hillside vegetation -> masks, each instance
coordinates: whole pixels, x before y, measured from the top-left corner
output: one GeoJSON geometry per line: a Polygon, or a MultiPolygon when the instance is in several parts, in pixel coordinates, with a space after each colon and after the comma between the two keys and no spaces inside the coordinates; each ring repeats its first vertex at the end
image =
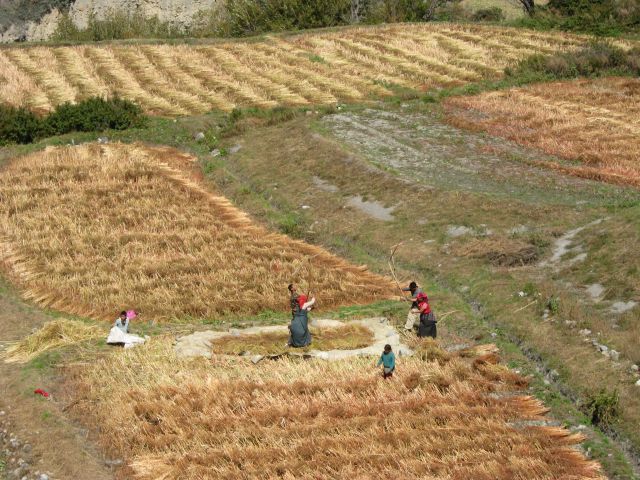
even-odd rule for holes
{"type": "Polygon", "coordinates": [[[505,67],[535,53],[549,53],[574,49],[586,42],[584,38],[558,33],[520,32],[504,28],[447,24],[417,25],[358,28],[285,37],[274,37],[255,42],[230,42],[208,45],[172,45],[45,47],[0,49],[1,80],[0,101],[15,105],[25,105],[37,112],[45,112],[64,102],[75,102],[87,97],[116,95],[137,102],[147,112],[163,115],[184,115],[252,106],[267,108],[282,105],[333,104],[346,101],[354,102],[392,94],[399,89],[417,91],[465,84],[487,78],[501,78],[505,67]]]}

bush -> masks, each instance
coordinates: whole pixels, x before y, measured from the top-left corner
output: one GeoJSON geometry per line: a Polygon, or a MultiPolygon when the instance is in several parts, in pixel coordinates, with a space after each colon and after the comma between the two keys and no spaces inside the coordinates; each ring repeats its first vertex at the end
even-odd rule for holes
{"type": "Polygon", "coordinates": [[[619,396],[617,390],[610,392],[604,389],[602,389],[597,393],[589,395],[584,407],[586,413],[590,418],[593,424],[605,428],[610,427],[619,415],[619,396]]]}
{"type": "Polygon", "coordinates": [[[550,0],[547,5],[538,7],[534,16],[520,19],[516,24],[523,27],[542,29],[560,29],[605,36],[619,35],[624,32],[636,32],[640,24],[640,3],[636,0],[550,0]]]}
{"type": "Polygon", "coordinates": [[[4,145],[12,143],[23,144],[32,142],[40,135],[41,125],[40,119],[33,113],[25,108],[17,108],[9,106],[0,105],[0,145],[4,145]]]}
{"type": "Polygon", "coordinates": [[[510,77],[529,77],[542,76],[551,79],[571,78],[581,76],[624,75],[640,75],[640,49],[636,48],[626,51],[607,42],[595,42],[579,51],[559,53],[551,55],[545,55],[537,54],[520,61],[515,68],[509,68],[504,71],[510,77]]]}
{"type": "Polygon", "coordinates": [[[298,0],[226,0],[219,22],[217,34],[223,36],[244,36],[276,31],[292,30],[335,26],[348,24],[351,10],[351,0],[320,0],[309,2],[298,0]]]}
{"type": "Polygon", "coordinates": [[[144,118],[141,108],[130,101],[118,98],[107,100],[95,97],[74,104],[66,103],[57,107],[56,111],[50,114],[44,121],[47,133],[51,135],[57,135],[75,131],[100,131],[108,129],[122,130],[142,126],[144,122],[144,118]]]}
{"type": "Polygon", "coordinates": [[[501,21],[505,19],[505,16],[502,9],[498,7],[489,7],[491,8],[480,9],[473,13],[472,17],[471,17],[473,21],[501,21]]]}
{"type": "Polygon", "coordinates": [[[120,39],[145,38],[171,38],[187,36],[191,33],[188,29],[182,28],[167,22],[160,21],[157,16],[151,17],[145,17],[141,12],[130,12],[122,10],[112,12],[107,18],[99,20],[94,16],[90,17],[87,27],[82,29],[76,26],[67,14],[62,16],[52,36],[52,40],[63,41],[98,41],[120,39]]]}
{"type": "Polygon", "coordinates": [[[46,117],[40,118],[24,107],[20,108],[0,106],[0,146],[12,143],[26,144],[48,136],[59,135],[75,131],[89,132],[110,129],[121,130],[143,126],[146,118],[139,107],[131,102],[117,98],[106,100],[99,98],[89,98],[77,104],[63,104],[46,117]]]}

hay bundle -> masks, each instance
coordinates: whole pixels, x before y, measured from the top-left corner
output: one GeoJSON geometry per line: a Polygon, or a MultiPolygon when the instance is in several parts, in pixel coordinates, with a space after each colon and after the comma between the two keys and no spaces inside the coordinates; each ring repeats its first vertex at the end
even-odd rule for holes
{"type": "Polygon", "coordinates": [[[103,337],[106,334],[99,327],[85,324],[79,321],[63,319],[58,319],[46,323],[43,327],[8,348],[5,355],[5,361],[11,363],[25,363],[46,351],[92,339],[103,337]]]}

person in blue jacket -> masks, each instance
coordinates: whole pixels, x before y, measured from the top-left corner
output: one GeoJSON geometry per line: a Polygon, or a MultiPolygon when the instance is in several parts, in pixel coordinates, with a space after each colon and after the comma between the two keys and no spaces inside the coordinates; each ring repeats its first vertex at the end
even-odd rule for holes
{"type": "Polygon", "coordinates": [[[395,356],[392,350],[391,345],[387,344],[384,348],[384,350],[376,365],[377,366],[383,365],[383,378],[387,379],[393,376],[393,372],[395,369],[395,356]]]}

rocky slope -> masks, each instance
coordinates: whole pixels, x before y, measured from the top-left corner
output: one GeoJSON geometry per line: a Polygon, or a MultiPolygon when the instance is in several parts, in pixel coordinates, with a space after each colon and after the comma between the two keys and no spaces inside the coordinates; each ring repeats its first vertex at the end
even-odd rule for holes
{"type": "Polygon", "coordinates": [[[0,42],[7,42],[31,40],[31,41],[46,40],[53,34],[62,15],[68,13],[72,21],[80,28],[86,27],[91,16],[102,21],[117,12],[139,13],[148,18],[156,17],[163,22],[168,22],[177,27],[183,28],[191,26],[198,13],[210,9],[216,4],[216,0],[41,0],[37,1],[21,0],[0,0],[0,42]]]}

